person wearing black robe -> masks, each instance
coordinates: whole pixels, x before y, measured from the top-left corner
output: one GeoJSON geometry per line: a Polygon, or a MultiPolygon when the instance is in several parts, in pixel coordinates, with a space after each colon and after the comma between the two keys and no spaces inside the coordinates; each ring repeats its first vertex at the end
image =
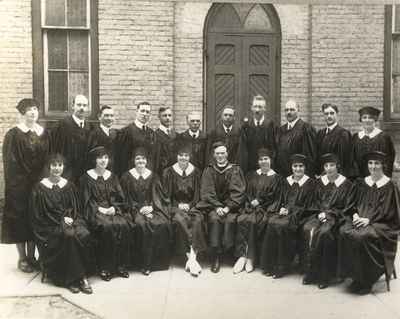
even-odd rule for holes
{"type": "Polygon", "coordinates": [[[201,172],[190,163],[190,147],[186,146],[182,146],[178,151],[177,156],[177,162],[172,166],[165,170],[163,176],[163,186],[165,190],[167,200],[166,205],[171,216],[175,230],[176,236],[175,240],[177,253],[180,255],[186,255],[188,259],[186,263],[185,270],[189,271],[193,276],[197,277],[201,271],[201,267],[197,260],[197,254],[204,252],[207,248],[207,241],[204,216],[194,208],[200,199],[200,184],[201,172]]]}
{"type": "Polygon", "coordinates": [[[266,106],[266,100],[260,95],[254,97],[251,109],[252,111],[252,119],[244,118],[240,131],[239,148],[239,163],[244,173],[255,171],[258,167],[258,150],[262,148],[266,148],[270,150],[275,154],[276,150],[276,133],[277,129],[275,125],[272,121],[265,119],[264,115],[266,106]]]}
{"type": "Polygon", "coordinates": [[[172,232],[171,223],[171,219],[168,211],[162,206],[165,201],[161,183],[157,175],[147,168],[147,151],[143,148],[137,148],[133,154],[135,167],[126,172],[121,178],[121,184],[127,199],[127,203],[130,214],[135,223],[137,236],[137,260],[141,268],[141,272],[147,276],[154,270],[164,270],[169,268],[171,253],[172,232]]]}
{"type": "Polygon", "coordinates": [[[7,132],[3,141],[3,154],[5,193],[4,211],[2,221],[1,242],[8,244],[16,244],[19,256],[18,267],[22,272],[33,272],[33,268],[38,265],[34,257],[35,249],[33,241],[33,235],[29,219],[29,211],[28,204],[31,191],[33,186],[40,180],[43,164],[48,153],[49,147],[49,137],[47,131],[37,123],[39,103],[33,99],[23,99],[18,103],[17,108],[21,115],[21,123],[7,132]]]}
{"type": "Polygon", "coordinates": [[[259,160],[258,160],[260,168],[255,171],[248,173],[246,178],[247,182],[246,197],[245,206],[240,209],[240,214],[237,220],[237,227],[235,255],[238,259],[235,264],[233,269],[234,275],[244,270],[249,273],[254,270],[254,265],[258,256],[259,244],[263,237],[268,220],[268,215],[271,211],[271,207],[279,194],[281,181],[281,177],[275,173],[271,166],[273,156],[272,152],[266,149],[259,149],[258,154],[259,160]]]}
{"type": "Polygon", "coordinates": [[[212,146],[214,143],[219,141],[224,143],[228,149],[228,161],[231,163],[238,163],[238,157],[240,132],[239,128],[235,124],[235,111],[233,106],[226,105],[222,111],[221,120],[217,123],[215,128],[211,130],[207,137],[207,145],[206,156],[209,157],[206,162],[208,164],[212,163],[214,160],[212,156],[212,146]]]}
{"type": "Polygon", "coordinates": [[[376,127],[380,113],[380,110],[372,107],[364,107],[359,110],[360,119],[363,129],[359,132],[353,135],[353,156],[357,169],[357,176],[362,177],[368,176],[369,174],[368,166],[365,160],[365,154],[374,151],[380,151],[386,154],[387,157],[384,172],[386,176],[391,177],[392,175],[395,156],[395,151],[393,142],[390,136],[378,128],[376,127]]]}
{"type": "Polygon", "coordinates": [[[239,210],[245,199],[246,182],[243,173],[239,166],[228,162],[228,158],[227,147],[221,142],[216,142],[213,146],[214,157],[216,162],[215,164],[211,164],[204,170],[201,181],[200,201],[195,208],[207,215],[208,221],[208,230],[209,244],[213,259],[211,269],[212,272],[217,273],[220,269],[220,258],[223,252],[231,250],[234,246],[235,240],[236,222],[239,210]]]}
{"type": "Polygon", "coordinates": [[[159,117],[160,123],[159,128],[156,129],[155,132],[157,144],[156,149],[157,147],[155,159],[156,162],[154,171],[159,175],[157,176],[162,176],[164,169],[174,164],[176,160],[176,141],[177,135],[171,126],[172,126],[172,112],[171,108],[167,107],[160,107],[159,112],[159,117]]]}
{"type": "Polygon", "coordinates": [[[116,144],[117,149],[116,156],[117,156],[116,163],[116,172],[118,176],[121,176],[133,166],[132,159],[136,149],[140,147],[144,148],[148,154],[147,159],[149,168],[153,169],[155,164],[156,146],[156,134],[148,125],[151,113],[151,105],[147,102],[142,102],[137,105],[136,118],[134,122],[123,128],[117,133],[116,144]]]}
{"type": "Polygon", "coordinates": [[[97,242],[96,253],[97,268],[100,276],[104,281],[110,281],[113,275],[125,278],[129,277],[127,270],[130,264],[132,258],[130,254],[133,250],[131,248],[134,239],[133,232],[133,223],[126,212],[125,197],[117,177],[110,171],[106,169],[109,163],[109,157],[106,149],[102,146],[98,146],[89,152],[89,156],[92,161],[94,168],[87,171],[80,179],[80,193],[82,198],[84,215],[90,230],[97,242]]]}
{"type": "Polygon", "coordinates": [[[307,218],[302,229],[303,253],[304,251],[303,268],[305,275],[303,279],[303,284],[317,283],[320,290],[328,287],[330,280],[335,277],[337,269],[337,236],[338,226],[353,207],[354,203],[355,188],[351,181],[343,175],[339,174],[340,164],[340,160],[335,154],[327,153],[320,158],[320,163],[323,165],[325,172],[316,183],[315,193],[311,210],[312,214],[307,218]]]}
{"type": "Polygon", "coordinates": [[[261,250],[261,267],[265,275],[269,276],[273,275],[273,278],[282,278],[289,270],[289,268],[298,250],[298,230],[302,225],[302,220],[307,217],[306,213],[311,206],[315,185],[315,181],[306,175],[305,171],[308,161],[305,155],[299,154],[293,154],[290,159],[292,166],[293,174],[283,180],[278,198],[271,208],[272,213],[268,221],[268,225],[264,237],[261,250]]]}
{"type": "Polygon", "coordinates": [[[83,292],[89,294],[93,293],[86,276],[90,273],[91,259],[92,238],[82,215],[80,199],[76,187],[61,176],[64,168],[64,160],[62,156],[57,154],[49,157],[48,166],[49,173],[48,177],[44,178],[33,188],[30,200],[30,210],[32,225],[36,243],[39,251],[42,268],[47,278],[51,279],[56,285],[66,287],[73,293],[83,292]]]}
{"type": "Polygon", "coordinates": [[[193,165],[202,171],[205,168],[207,144],[207,136],[200,130],[201,122],[201,116],[198,112],[193,112],[187,115],[187,121],[189,128],[183,132],[178,135],[176,142],[178,148],[184,145],[191,145],[192,163],[193,165]]]}
{"type": "Polygon", "coordinates": [[[338,158],[341,170],[341,174],[348,178],[354,176],[354,169],[352,153],[352,137],[350,132],[339,125],[338,126],[337,118],[339,111],[337,106],[329,103],[322,104],[322,110],[327,125],[318,131],[316,139],[316,147],[318,154],[318,158],[316,170],[316,175],[322,175],[324,171],[323,164],[321,159],[324,154],[331,153],[335,154],[338,158]]]}
{"type": "Polygon", "coordinates": [[[280,127],[278,131],[277,156],[276,155],[277,172],[284,177],[289,176],[292,172],[290,159],[293,154],[304,154],[308,159],[306,175],[313,177],[316,171],[317,159],[316,136],[316,132],[313,126],[305,122],[298,117],[299,106],[297,102],[293,100],[289,100],[286,104],[285,108],[286,116],[288,122],[280,127]]]}
{"type": "Polygon", "coordinates": [[[397,186],[383,173],[387,155],[379,151],[375,151],[366,154],[366,159],[370,175],[366,177],[357,179],[355,183],[356,193],[355,209],[347,217],[345,224],[339,229],[339,273],[342,278],[349,277],[354,280],[348,289],[361,295],[370,293],[373,285],[382,274],[386,274],[386,280],[389,281],[394,269],[394,262],[397,250],[397,241],[400,228],[400,211],[399,192],[397,186]]]}
{"type": "MultiPolygon", "coordinates": [[[[116,150],[115,140],[117,135],[117,130],[112,127],[115,120],[114,111],[111,107],[107,105],[103,105],[100,110],[99,118],[100,123],[94,127],[89,133],[88,140],[88,145],[87,152],[96,147],[101,146],[105,147],[110,157],[110,162],[109,167],[111,171],[114,171],[115,156],[116,150]]],[[[86,168],[89,169],[92,167],[88,167],[89,162],[86,168]]]]}

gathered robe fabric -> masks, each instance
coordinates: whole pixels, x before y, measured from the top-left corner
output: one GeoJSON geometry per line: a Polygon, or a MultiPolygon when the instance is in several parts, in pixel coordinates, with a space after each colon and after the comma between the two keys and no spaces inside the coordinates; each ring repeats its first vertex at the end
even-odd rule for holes
{"type": "Polygon", "coordinates": [[[152,169],[155,165],[156,145],[156,134],[151,128],[147,127],[145,130],[138,127],[135,123],[132,123],[123,128],[118,132],[116,140],[116,150],[117,148],[116,157],[115,170],[117,175],[120,176],[134,166],[134,159],[133,157],[137,148],[141,147],[145,149],[147,153],[147,167],[152,169]]]}
{"type": "Polygon", "coordinates": [[[193,138],[190,134],[189,129],[177,135],[177,139],[176,143],[178,148],[182,146],[189,146],[191,150],[191,161],[193,165],[202,171],[206,167],[207,153],[206,155],[207,149],[207,137],[201,130],[197,138],[193,138]]]}
{"type": "Polygon", "coordinates": [[[322,175],[324,170],[323,165],[321,161],[322,156],[327,153],[331,153],[335,154],[338,158],[340,166],[340,173],[345,176],[349,178],[355,175],[353,162],[352,143],[352,138],[351,133],[347,130],[338,125],[336,125],[328,134],[326,127],[318,131],[316,139],[316,146],[318,153],[318,158],[316,170],[316,175],[322,175]]]}
{"type": "MultiPolygon", "coordinates": [[[[115,163],[116,151],[117,151],[115,142],[117,134],[117,130],[111,128],[108,136],[99,125],[96,125],[89,133],[88,140],[88,144],[87,153],[94,148],[99,146],[103,146],[107,151],[109,155],[110,159],[108,167],[113,173],[115,169],[115,163]]],[[[87,163],[86,170],[92,168],[94,163],[87,163]]],[[[88,160],[90,155],[87,155],[88,160]]]]}
{"type": "Polygon", "coordinates": [[[39,137],[36,133],[29,131],[25,133],[16,126],[6,133],[3,143],[4,184],[5,190],[5,202],[2,222],[1,243],[20,243],[33,240],[33,235],[29,219],[29,209],[28,204],[32,188],[40,179],[49,149],[49,137],[46,129],[39,137]]]}
{"type": "Polygon", "coordinates": [[[155,270],[164,270],[169,268],[171,254],[172,238],[171,219],[167,211],[163,210],[164,194],[161,183],[157,175],[152,172],[145,180],[143,177],[136,178],[128,170],[121,178],[121,185],[126,196],[127,201],[128,211],[135,223],[136,235],[136,244],[135,246],[137,251],[135,261],[138,266],[144,269],[155,270]],[[144,206],[153,206],[153,218],[149,218],[143,215],[139,211],[144,206]]]}
{"type": "Polygon", "coordinates": [[[204,252],[207,248],[207,237],[204,217],[201,213],[194,209],[200,198],[200,186],[201,172],[196,168],[189,174],[182,176],[171,166],[164,171],[163,180],[163,186],[166,194],[165,196],[167,201],[164,205],[168,210],[172,220],[175,230],[175,248],[178,255],[184,255],[190,251],[191,245],[196,253],[204,252]],[[190,211],[185,211],[178,208],[179,204],[189,204],[190,211]]]}
{"type": "MultiPolygon", "coordinates": [[[[267,148],[276,155],[276,140],[277,128],[274,122],[265,119],[261,125],[256,126],[252,117],[242,124],[240,131],[239,148],[239,163],[244,173],[256,170],[258,167],[258,150],[262,148],[267,148]]],[[[274,158],[272,158],[272,165],[274,169],[274,158]]]]}
{"type": "Polygon", "coordinates": [[[176,162],[177,158],[177,147],[176,143],[177,135],[178,134],[173,131],[168,135],[163,131],[159,128],[155,130],[157,147],[156,145],[155,166],[154,170],[158,176],[162,176],[164,170],[172,165],[176,162]]]}
{"type": "Polygon", "coordinates": [[[233,248],[235,242],[236,222],[239,210],[245,199],[246,182],[242,171],[238,165],[229,163],[226,167],[220,168],[216,165],[209,165],[204,171],[201,179],[200,196],[200,200],[196,206],[196,208],[205,214],[208,219],[208,232],[209,246],[215,253],[219,254],[227,251],[233,248]],[[217,214],[216,209],[219,208],[229,207],[229,212],[222,217],[217,214]]]}
{"type": "Polygon", "coordinates": [[[307,156],[308,162],[306,169],[306,174],[313,178],[315,171],[315,167],[317,163],[316,132],[314,127],[300,119],[299,118],[294,127],[289,130],[287,123],[281,126],[278,131],[278,135],[276,165],[277,172],[284,177],[291,175],[292,171],[290,159],[293,154],[302,154],[307,156]]]}
{"type": "Polygon", "coordinates": [[[132,247],[134,239],[133,230],[133,224],[125,210],[125,197],[117,177],[113,173],[106,179],[100,175],[96,180],[87,173],[80,178],[80,194],[82,199],[84,216],[88,223],[89,229],[96,240],[96,253],[97,269],[100,271],[106,270],[114,274],[120,267],[125,268],[130,267],[132,258],[131,254],[133,250],[132,247]],[[106,215],[98,211],[99,207],[108,208],[115,207],[115,215],[106,215]]]}
{"type": "Polygon", "coordinates": [[[260,248],[260,244],[263,238],[268,221],[269,214],[273,211],[276,200],[280,193],[280,189],[282,181],[281,177],[277,174],[270,175],[266,174],[261,174],[260,170],[249,173],[246,178],[247,182],[246,199],[244,207],[240,209],[240,213],[237,220],[237,230],[235,250],[236,257],[246,256],[254,261],[258,258],[258,252],[260,248]],[[257,198],[259,206],[253,207],[250,203],[257,198]]]}
{"type": "Polygon", "coordinates": [[[319,179],[316,183],[315,193],[311,211],[312,213],[306,220],[302,229],[303,253],[304,251],[303,265],[303,269],[308,278],[314,281],[324,284],[328,284],[331,279],[335,277],[337,270],[337,245],[338,229],[340,224],[353,208],[355,201],[355,189],[353,183],[342,175],[337,179],[342,179],[341,184],[329,183],[326,179],[326,175],[322,175],[325,177],[319,179]],[[326,215],[326,222],[320,222],[317,215],[323,211],[326,215]],[[321,180],[325,178],[325,183],[321,180]]]}
{"type": "Polygon", "coordinates": [[[273,206],[273,211],[268,220],[268,225],[263,240],[261,250],[260,265],[264,272],[274,273],[275,272],[283,272],[287,271],[295,255],[298,251],[299,245],[297,233],[307,215],[307,211],[311,206],[315,188],[315,181],[310,178],[301,186],[295,182],[291,185],[286,177],[281,184],[280,194],[273,206]],[[281,207],[288,209],[288,215],[278,215],[281,207]]]}
{"type": "Polygon", "coordinates": [[[83,175],[87,168],[87,160],[88,138],[90,130],[90,125],[86,120],[83,128],[79,127],[72,117],[73,116],[69,116],[60,121],[51,133],[51,153],[59,153],[63,155],[66,161],[63,176],[68,180],[77,185],[79,182],[79,178],[83,175]]]}
{"type": "Polygon", "coordinates": [[[393,168],[395,157],[395,150],[392,139],[389,135],[384,132],[379,133],[379,134],[372,138],[364,136],[361,140],[357,133],[354,134],[352,143],[353,145],[353,156],[357,169],[356,176],[360,177],[364,177],[369,175],[368,164],[364,157],[368,153],[374,151],[380,151],[386,153],[386,167],[384,167],[384,172],[386,176],[390,177],[392,176],[393,168]]]}
{"type": "Polygon", "coordinates": [[[400,223],[399,210],[400,212],[399,192],[397,186],[391,180],[379,188],[375,185],[371,186],[366,183],[366,178],[360,178],[355,181],[356,189],[356,199],[354,211],[348,216],[346,221],[339,231],[339,273],[342,278],[349,277],[358,282],[364,287],[371,287],[379,278],[382,274],[386,273],[389,277],[393,274],[394,262],[397,250],[397,240],[400,227],[400,223]],[[360,217],[364,217],[370,220],[369,225],[365,227],[355,228],[352,224],[352,215],[357,212],[360,217]]]}
{"type": "Polygon", "coordinates": [[[76,188],[73,184],[68,182],[64,187],[60,188],[58,185],[50,188],[39,182],[34,188],[30,200],[31,220],[36,243],[40,256],[41,263],[48,278],[52,280],[56,285],[63,286],[67,286],[74,283],[90,274],[94,263],[92,254],[93,242],[89,231],[85,221],[82,216],[81,205],[76,188]],[[64,221],[64,217],[69,217],[73,219],[73,224],[69,226],[64,221]]]}
{"type": "Polygon", "coordinates": [[[208,134],[207,141],[207,147],[206,156],[208,159],[205,164],[210,164],[214,163],[213,152],[212,145],[216,142],[223,142],[227,146],[228,156],[228,162],[237,164],[239,162],[239,158],[238,154],[239,148],[240,130],[234,125],[232,125],[232,129],[227,133],[224,128],[222,122],[218,122],[215,128],[208,134]]]}

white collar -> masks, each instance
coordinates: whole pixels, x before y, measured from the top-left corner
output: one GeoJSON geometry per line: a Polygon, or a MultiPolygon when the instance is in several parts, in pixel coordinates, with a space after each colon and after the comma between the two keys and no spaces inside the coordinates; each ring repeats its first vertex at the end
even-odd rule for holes
{"type": "MultiPolygon", "coordinates": [[[[271,169],[264,175],[271,176],[272,176],[276,174],[276,172],[272,169],[271,169]]],[[[257,169],[256,172],[258,175],[262,175],[262,173],[261,169],[257,169]]]]}
{"type": "Polygon", "coordinates": [[[48,178],[43,178],[41,181],[42,184],[48,188],[51,189],[56,185],[59,186],[60,189],[64,187],[67,183],[68,182],[65,178],[61,177],[58,183],[55,184],[51,182],[48,178]]]}
{"type": "Polygon", "coordinates": [[[331,132],[338,124],[336,121],[335,123],[329,126],[327,125],[326,129],[329,129],[331,132]]]}
{"type": "Polygon", "coordinates": [[[375,182],[373,181],[371,176],[368,176],[364,179],[367,185],[371,187],[375,184],[377,185],[377,188],[379,188],[387,184],[390,180],[390,178],[385,175],[383,175],[382,178],[375,182]]]}
{"type": "MultiPolygon", "coordinates": [[[[301,188],[302,185],[303,187],[303,184],[310,178],[306,175],[305,175],[297,182],[301,188]]],[[[291,186],[296,182],[293,177],[293,175],[291,175],[286,178],[290,186],[291,186]]]]}
{"type": "Polygon", "coordinates": [[[135,119],[134,123],[138,128],[142,130],[143,128],[143,126],[146,126],[147,128],[147,123],[145,124],[142,123],[136,119],[135,119]]]}
{"type": "Polygon", "coordinates": [[[168,128],[165,126],[161,124],[159,125],[159,129],[167,135],[168,135],[172,132],[172,128],[168,128]]]}
{"type": "Polygon", "coordinates": [[[195,138],[198,138],[200,134],[200,130],[198,130],[194,133],[189,129],[188,131],[190,136],[192,137],[195,136],[195,138]]]}
{"type": "Polygon", "coordinates": [[[139,179],[142,175],[143,179],[147,179],[151,174],[152,173],[149,169],[145,168],[144,173],[141,175],[139,173],[136,169],[137,168],[133,168],[129,170],[129,172],[135,179],[139,179]]]}
{"type": "MultiPolygon", "coordinates": [[[[180,168],[178,163],[176,163],[172,166],[174,170],[174,171],[181,176],[183,175],[183,170],[180,168]]],[[[194,166],[190,163],[189,162],[187,169],[186,168],[185,172],[187,176],[191,174],[194,170],[194,166]]]]}
{"type": "Polygon", "coordinates": [[[104,125],[100,123],[100,127],[107,136],[111,135],[110,134],[110,128],[105,126],[104,125]]]}
{"type": "Polygon", "coordinates": [[[264,123],[265,118],[264,114],[260,120],[256,120],[254,117],[253,119],[255,127],[257,125],[257,121],[258,121],[260,126],[261,125],[264,123]]]}
{"type": "MultiPolygon", "coordinates": [[[[97,180],[98,176],[99,176],[94,169],[91,169],[87,171],[88,175],[94,179],[95,180],[97,180]]],[[[105,179],[103,180],[108,180],[110,178],[111,174],[111,172],[110,171],[106,169],[103,175],[101,176],[105,179]]]]}
{"type": "Polygon", "coordinates": [[[75,123],[80,127],[81,127],[81,123],[82,123],[84,128],[85,124],[85,120],[82,120],[77,117],[73,114],[72,113],[72,117],[75,123]]]}
{"type": "Polygon", "coordinates": [[[233,125],[232,125],[228,127],[226,126],[222,123],[223,127],[225,132],[227,132],[228,128],[229,130],[229,132],[231,132],[233,128],[233,125]]]}
{"type": "Polygon", "coordinates": [[[219,172],[220,173],[222,173],[229,169],[233,166],[232,164],[228,162],[226,167],[222,169],[222,167],[221,167],[216,164],[213,166],[215,170],[219,172]]]}
{"type": "Polygon", "coordinates": [[[35,133],[39,136],[43,134],[44,130],[44,128],[38,124],[36,123],[35,122],[32,128],[29,128],[25,123],[21,123],[16,126],[23,132],[26,133],[29,131],[31,131],[35,133]]]}
{"type": "MultiPolygon", "coordinates": [[[[340,174],[339,174],[335,181],[334,182],[335,186],[338,187],[346,180],[346,177],[340,174]]],[[[325,187],[327,184],[328,186],[329,180],[326,174],[322,176],[321,175],[321,180],[325,187]]]]}
{"type": "Polygon", "coordinates": [[[300,118],[298,116],[296,119],[291,122],[287,122],[288,128],[290,129],[294,127],[300,118]]]}
{"type": "Polygon", "coordinates": [[[375,127],[372,131],[372,132],[368,134],[363,130],[358,133],[359,138],[362,139],[364,136],[368,136],[369,138],[373,138],[382,132],[382,130],[380,129],[375,127]]]}

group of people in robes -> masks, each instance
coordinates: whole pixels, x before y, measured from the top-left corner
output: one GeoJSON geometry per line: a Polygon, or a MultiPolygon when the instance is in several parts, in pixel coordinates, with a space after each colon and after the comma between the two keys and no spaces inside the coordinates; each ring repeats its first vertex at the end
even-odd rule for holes
{"type": "Polygon", "coordinates": [[[313,126],[299,118],[300,105],[292,99],[285,104],[286,123],[279,127],[272,121],[265,118],[267,103],[263,96],[255,96],[251,108],[251,117],[245,118],[240,126],[236,125],[234,107],[228,105],[222,110],[220,122],[207,135],[201,131],[201,116],[197,113],[187,114],[188,129],[181,133],[173,131],[172,109],[165,107],[159,108],[160,127],[155,131],[149,127],[152,106],[144,101],[137,106],[135,121],[120,130],[114,128],[114,110],[109,106],[101,106],[97,124],[91,126],[86,118],[89,107],[86,96],[78,95],[73,99],[73,113],[49,130],[37,124],[40,104],[34,99],[23,99],[16,105],[21,117],[19,124],[7,132],[3,144],[5,203],[2,225],[2,243],[17,243],[19,270],[30,273],[39,268],[45,278],[74,292],[93,293],[87,277],[97,273],[106,282],[116,276],[128,278],[130,269],[137,268],[147,277],[152,271],[167,269],[174,254],[185,257],[185,270],[197,278],[202,272],[202,255],[207,252],[211,259],[211,271],[217,274],[226,255],[234,255],[233,273],[251,272],[258,266],[267,277],[282,278],[297,264],[303,274],[303,284],[316,284],[322,290],[335,281],[349,277],[353,279],[349,289],[360,294],[367,294],[383,273],[388,278],[393,275],[398,233],[400,229],[398,188],[391,180],[395,156],[392,139],[377,127],[380,110],[367,106],[358,111],[363,130],[353,135],[337,124],[339,108],[333,104],[321,105],[326,126],[317,132],[313,126]],[[35,244],[39,253],[39,261],[35,257],[35,244]]]}

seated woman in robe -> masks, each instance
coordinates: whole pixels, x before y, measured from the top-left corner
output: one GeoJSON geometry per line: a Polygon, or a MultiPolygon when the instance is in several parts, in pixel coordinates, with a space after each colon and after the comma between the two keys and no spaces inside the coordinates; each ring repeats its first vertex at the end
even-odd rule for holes
{"type": "Polygon", "coordinates": [[[400,227],[400,212],[398,188],[384,173],[387,157],[385,153],[378,151],[374,151],[366,154],[366,161],[370,175],[364,178],[357,179],[355,183],[356,191],[355,208],[339,231],[339,258],[340,274],[342,278],[349,277],[354,279],[348,290],[362,295],[370,293],[374,283],[386,272],[387,279],[393,274],[394,262],[397,249],[397,240],[400,227]]]}
{"type": "Polygon", "coordinates": [[[159,179],[154,173],[147,168],[147,154],[145,149],[140,147],[135,150],[134,157],[134,167],[122,175],[121,180],[121,185],[126,196],[128,208],[132,219],[135,220],[137,236],[136,235],[138,249],[137,253],[142,273],[147,276],[154,270],[163,270],[169,268],[172,233],[170,222],[170,217],[167,212],[163,210],[163,193],[159,179]]]}
{"type": "Polygon", "coordinates": [[[235,256],[238,258],[233,268],[233,274],[241,273],[244,269],[249,273],[253,271],[258,251],[260,247],[259,243],[262,239],[268,222],[268,214],[271,212],[272,206],[280,192],[281,178],[271,167],[273,155],[269,150],[263,148],[258,151],[258,161],[259,169],[248,174],[246,178],[247,184],[245,207],[240,209],[240,214],[237,220],[237,226],[235,256]]]}
{"type": "Polygon", "coordinates": [[[109,156],[106,149],[101,145],[92,149],[89,153],[92,169],[88,170],[80,179],[80,188],[83,204],[83,209],[91,231],[97,242],[96,253],[96,261],[100,277],[105,281],[110,281],[113,275],[125,278],[129,277],[127,270],[130,264],[130,258],[131,246],[133,243],[133,234],[132,223],[125,211],[125,198],[117,176],[107,169],[109,162],[109,156]]]}
{"type": "Polygon", "coordinates": [[[273,276],[273,278],[281,278],[287,273],[297,251],[298,245],[297,233],[305,214],[311,205],[316,182],[305,174],[307,162],[306,156],[299,154],[293,154],[290,159],[293,174],[283,180],[280,190],[280,194],[273,206],[273,212],[268,220],[268,224],[263,241],[261,251],[261,267],[265,276],[273,276]]]}
{"type": "Polygon", "coordinates": [[[321,156],[321,163],[324,169],[324,173],[316,184],[315,194],[312,207],[312,215],[307,218],[302,229],[302,236],[304,256],[303,264],[305,275],[303,279],[303,284],[317,283],[319,288],[323,289],[327,287],[336,274],[337,268],[337,233],[339,224],[352,208],[354,204],[354,185],[344,176],[339,173],[340,166],[338,157],[334,154],[328,153],[321,156]]]}
{"type": "Polygon", "coordinates": [[[197,260],[197,254],[206,250],[207,246],[207,240],[203,215],[194,208],[200,197],[200,184],[201,172],[190,163],[191,152],[190,147],[182,146],[177,153],[177,162],[173,165],[165,169],[163,175],[163,184],[166,195],[166,203],[176,230],[176,248],[178,255],[186,255],[188,259],[186,263],[185,270],[195,277],[199,275],[202,269],[197,260]]]}
{"type": "Polygon", "coordinates": [[[48,177],[41,180],[33,189],[30,201],[30,207],[32,226],[36,242],[39,250],[42,267],[47,277],[57,285],[66,287],[73,293],[83,292],[88,294],[92,294],[92,289],[86,277],[89,273],[92,240],[86,224],[83,217],[76,187],[61,176],[64,169],[64,159],[60,154],[49,156],[47,167],[49,171],[48,177]]]}

